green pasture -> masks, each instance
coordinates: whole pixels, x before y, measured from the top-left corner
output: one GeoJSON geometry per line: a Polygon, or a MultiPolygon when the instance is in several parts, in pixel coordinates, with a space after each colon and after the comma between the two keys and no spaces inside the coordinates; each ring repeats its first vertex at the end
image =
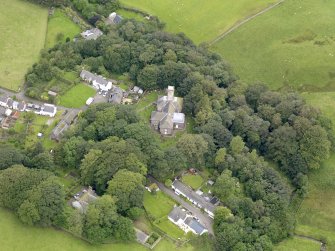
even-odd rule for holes
{"type": "Polygon", "coordinates": [[[47,9],[42,8],[37,5],[26,2],[28,1],[12,0],[0,0],[0,33],[0,86],[17,92],[23,86],[24,76],[29,68],[36,62],[38,61],[40,51],[44,46],[45,38],[47,27],[47,19],[48,13],[47,9]]]}
{"type": "Polygon", "coordinates": [[[130,19],[134,19],[138,21],[143,21],[145,20],[143,16],[140,14],[133,12],[122,9],[119,9],[116,13],[124,18],[130,19]]]}
{"type": "Polygon", "coordinates": [[[238,76],[244,81],[249,83],[258,82],[263,82],[269,85],[273,89],[285,88],[285,90],[291,88],[295,90],[316,92],[323,91],[335,91],[335,26],[330,24],[335,24],[335,17],[334,13],[335,5],[335,1],[324,1],[306,0],[302,1],[290,0],[286,0],[283,4],[252,20],[228,35],[217,43],[213,45],[211,49],[217,52],[225,58],[232,66],[238,76]]]}
{"type": "Polygon", "coordinates": [[[166,23],[166,27],[167,31],[177,33],[182,32],[192,39],[195,43],[208,42],[212,40],[230,28],[239,21],[251,15],[260,11],[268,6],[268,5],[276,2],[276,0],[241,0],[237,1],[233,0],[213,0],[209,1],[197,0],[184,0],[180,1],[176,0],[123,0],[120,2],[127,6],[134,7],[144,11],[151,15],[158,16],[160,20],[166,23]]]}
{"type": "Polygon", "coordinates": [[[50,251],[101,251],[109,250],[122,251],[144,251],[148,249],[136,243],[100,245],[96,246],[91,245],[62,231],[58,231],[51,228],[42,228],[26,226],[21,223],[14,214],[1,208],[0,210],[0,224],[2,228],[2,233],[0,236],[0,240],[1,250],[11,251],[18,250],[33,251],[37,250],[50,251]]]}
{"type": "Polygon", "coordinates": [[[274,251],[320,251],[320,244],[316,242],[310,240],[297,237],[295,237],[287,239],[274,247],[274,251]]]}
{"type": "Polygon", "coordinates": [[[46,40],[45,47],[49,48],[53,47],[56,43],[61,42],[65,42],[67,37],[68,38],[73,39],[75,35],[79,34],[81,30],[79,26],[72,21],[62,10],[58,9],[56,9],[53,15],[49,17],[48,24],[46,40]],[[57,34],[62,34],[62,36],[61,36],[57,34]],[[59,38],[56,37],[59,36],[59,38]]]}
{"type": "Polygon", "coordinates": [[[330,119],[333,122],[334,134],[335,132],[335,92],[320,92],[316,93],[302,93],[302,96],[305,98],[306,102],[316,108],[320,109],[320,110],[324,116],[330,119]]]}
{"type": "Polygon", "coordinates": [[[79,108],[85,105],[86,102],[89,97],[93,97],[95,95],[96,91],[94,88],[84,84],[78,84],[73,87],[63,95],[60,98],[60,102],[58,103],[62,106],[72,108],[79,108]]]}
{"type": "Polygon", "coordinates": [[[296,232],[299,234],[315,237],[314,238],[327,240],[327,250],[335,250],[335,181],[335,153],[330,158],[330,159],[324,162],[320,170],[316,170],[309,175],[309,182],[307,199],[305,198],[298,213],[296,232]]]}

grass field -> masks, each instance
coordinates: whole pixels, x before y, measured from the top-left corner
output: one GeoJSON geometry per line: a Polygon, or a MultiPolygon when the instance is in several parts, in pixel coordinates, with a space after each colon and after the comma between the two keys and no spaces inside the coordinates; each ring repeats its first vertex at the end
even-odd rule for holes
{"type": "MultiPolygon", "coordinates": [[[[62,231],[58,231],[51,228],[46,228],[30,227],[22,224],[18,219],[15,214],[4,209],[0,208],[0,225],[3,233],[0,236],[0,250],[9,251],[19,251],[23,250],[28,251],[34,251],[38,250],[49,251],[148,251],[148,249],[136,243],[123,243],[103,245],[91,245],[62,231]]],[[[173,250],[180,251],[194,251],[195,249],[190,245],[186,245],[182,247],[177,247],[170,241],[164,238],[154,249],[154,251],[169,251],[173,250]]]]}
{"type": "Polygon", "coordinates": [[[151,215],[158,219],[168,215],[173,208],[175,204],[175,202],[168,197],[163,193],[159,191],[154,195],[146,191],[144,195],[144,206],[147,212],[151,215]]]}
{"type": "Polygon", "coordinates": [[[284,241],[274,247],[274,251],[320,251],[320,244],[309,240],[297,237],[293,237],[295,238],[291,238],[284,241]]]}
{"type": "Polygon", "coordinates": [[[72,88],[63,95],[60,98],[60,105],[66,107],[79,108],[85,105],[86,102],[89,97],[93,97],[95,95],[96,91],[96,90],[89,86],[84,84],[78,84],[72,88]]]}
{"type": "Polygon", "coordinates": [[[0,34],[0,86],[12,90],[17,91],[22,85],[24,80],[24,76],[28,68],[38,60],[40,51],[44,46],[47,24],[47,10],[25,1],[15,0],[0,0],[0,34]]]}
{"type": "Polygon", "coordinates": [[[187,174],[182,176],[182,182],[183,182],[189,186],[196,190],[197,189],[203,184],[203,178],[199,175],[195,175],[187,174]]]}
{"type": "Polygon", "coordinates": [[[77,35],[81,31],[79,26],[72,21],[64,12],[59,9],[56,9],[53,15],[49,18],[48,22],[48,26],[46,40],[45,46],[46,48],[50,48],[54,46],[57,42],[65,42],[67,37],[68,37],[72,40],[76,34],[77,35]],[[63,38],[58,41],[57,40],[57,34],[60,34],[59,33],[63,34],[63,38]]]}
{"type": "Polygon", "coordinates": [[[64,232],[55,230],[50,228],[46,229],[42,228],[26,226],[20,223],[16,216],[12,213],[3,209],[0,209],[0,224],[3,232],[0,236],[0,240],[1,250],[11,251],[18,250],[33,251],[37,250],[50,251],[103,251],[111,250],[120,251],[145,251],[147,249],[140,245],[135,243],[103,245],[99,246],[94,246],[87,244],[87,243],[64,232]]]}
{"type": "Polygon", "coordinates": [[[324,1],[306,0],[302,1],[292,0],[286,0],[283,4],[256,18],[239,28],[214,45],[211,49],[219,53],[230,63],[237,74],[241,79],[250,83],[258,81],[265,82],[273,89],[286,88],[291,87],[296,90],[303,91],[335,91],[335,25],[329,25],[335,23],[335,17],[334,13],[335,5],[335,1],[324,1]]]}
{"type": "MultiPolygon", "coordinates": [[[[310,236],[319,239],[327,240],[327,250],[335,251],[335,182],[334,184],[335,176],[335,153],[333,153],[330,158],[330,159],[324,162],[321,169],[311,173],[309,177],[308,197],[304,200],[298,213],[296,232],[303,235],[310,236]]],[[[333,121],[333,125],[335,125],[335,92],[328,92],[324,93],[304,93],[302,94],[308,103],[318,108],[329,118],[333,121]]]]}
{"type": "Polygon", "coordinates": [[[143,10],[152,15],[158,16],[160,20],[166,23],[166,29],[171,32],[183,32],[192,39],[196,44],[212,40],[227,30],[240,20],[244,19],[246,17],[258,12],[263,9],[269,4],[276,2],[276,0],[241,0],[237,1],[233,0],[213,0],[209,1],[197,0],[185,0],[181,1],[171,0],[121,0],[123,4],[143,10]]]}
{"type": "Polygon", "coordinates": [[[303,202],[298,214],[298,222],[296,232],[303,235],[312,236],[319,239],[327,239],[327,250],[335,251],[335,181],[335,154],[333,154],[329,160],[324,163],[321,169],[314,172],[309,176],[309,192],[307,197],[303,202]]]}

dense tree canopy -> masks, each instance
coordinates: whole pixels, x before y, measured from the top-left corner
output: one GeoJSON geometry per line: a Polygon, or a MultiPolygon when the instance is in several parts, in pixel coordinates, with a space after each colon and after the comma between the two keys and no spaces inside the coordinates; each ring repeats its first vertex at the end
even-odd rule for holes
{"type": "MultiPolygon", "coordinates": [[[[114,197],[105,195],[89,208],[83,220],[77,215],[71,215],[71,222],[82,222],[75,230],[93,242],[101,242],[109,238],[129,239],[133,237],[130,220],[123,217],[142,205],[143,191],[143,178],[147,173],[163,181],[172,178],[186,167],[209,168],[216,182],[213,192],[221,198],[229,210],[220,209],[215,220],[215,246],[217,250],[271,250],[273,245],[291,234],[294,222],[289,207],[292,190],[276,169],[269,166],[266,159],[272,160],[289,179],[296,195],[306,190],[306,176],[310,170],[319,168],[321,162],[327,158],[334,142],[330,123],[316,110],[307,105],[297,93],[271,91],[263,84],[246,85],[236,78],[227,64],[217,55],[195,45],[182,34],[174,35],[162,31],[160,23],[154,22],[143,23],[128,19],[119,26],[110,28],[98,40],[72,42],[57,45],[52,49],[42,52],[40,62],[33,66],[26,77],[27,87],[25,94],[39,98],[47,83],[67,71],[78,71],[84,67],[99,74],[125,74],[137,85],[147,90],[162,89],[174,84],[178,95],[184,97],[184,112],[194,119],[193,134],[183,133],[176,145],[169,148],[162,147],[153,131],[142,121],[133,107],[104,104],[90,106],[79,118],[77,124],[55,151],[54,160],[60,166],[79,169],[82,183],[93,186],[100,195],[106,192],[114,197]],[[123,215],[119,217],[117,211],[123,215]]],[[[0,198],[1,204],[14,209],[20,207],[19,214],[23,221],[30,223],[38,222],[41,218],[40,209],[33,200],[26,200],[29,194],[24,193],[18,203],[0,198]]],[[[99,9],[99,4],[109,4],[103,1],[91,1],[73,0],[75,7],[87,18],[97,21],[94,14],[105,15],[104,10],[99,9]]],[[[10,174],[19,178],[26,173],[18,167],[18,172],[10,174]]],[[[10,194],[18,193],[10,186],[2,188],[10,194]]],[[[38,156],[36,160],[43,160],[41,166],[47,162],[47,156],[38,156]]]]}

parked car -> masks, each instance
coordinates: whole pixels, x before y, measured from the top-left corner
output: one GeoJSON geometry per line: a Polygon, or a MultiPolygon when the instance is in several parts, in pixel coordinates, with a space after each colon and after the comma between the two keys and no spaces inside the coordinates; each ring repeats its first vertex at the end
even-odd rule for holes
{"type": "Polygon", "coordinates": [[[87,99],[86,104],[88,106],[95,100],[93,99],[95,98],[91,97],[87,99]]]}

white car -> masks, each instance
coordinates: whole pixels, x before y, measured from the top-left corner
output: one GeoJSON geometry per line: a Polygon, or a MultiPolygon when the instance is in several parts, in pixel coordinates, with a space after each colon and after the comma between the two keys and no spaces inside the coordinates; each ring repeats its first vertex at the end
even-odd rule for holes
{"type": "Polygon", "coordinates": [[[91,97],[87,99],[86,104],[88,106],[95,100],[93,99],[95,98],[91,97]]]}
{"type": "Polygon", "coordinates": [[[99,93],[100,96],[102,94],[102,90],[100,90],[99,93]]]}

